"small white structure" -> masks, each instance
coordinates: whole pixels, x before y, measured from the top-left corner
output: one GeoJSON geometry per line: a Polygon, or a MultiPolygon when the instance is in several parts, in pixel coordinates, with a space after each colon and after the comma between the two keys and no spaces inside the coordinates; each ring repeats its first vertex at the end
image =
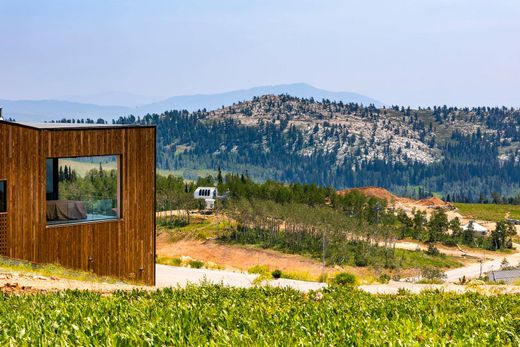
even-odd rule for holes
{"type": "Polygon", "coordinates": [[[206,205],[206,209],[210,209],[210,210],[214,209],[216,199],[218,198],[218,192],[217,188],[213,187],[199,187],[195,190],[194,194],[194,198],[197,199],[205,200],[206,205]]]}
{"type": "Polygon", "coordinates": [[[480,236],[487,236],[489,232],[487,228],[479,224],[473,220],[470,220],[469,223],[466,224],[462,226],[462,229],[465,230],[473,230],[474,234],[480,236]]]}

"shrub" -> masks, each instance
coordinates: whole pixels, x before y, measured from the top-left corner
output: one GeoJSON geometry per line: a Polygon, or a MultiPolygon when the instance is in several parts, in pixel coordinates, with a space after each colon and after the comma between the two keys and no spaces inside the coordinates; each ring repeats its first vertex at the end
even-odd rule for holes
{"type": "Polygon", "coordinates": [[[251,274],[264,274],[269,273],[269,267],[266,265],[256,265],[248,269],[248,273],[251,274]]]}
{"type": "Polygon", "coordinates": [[[440,251],[435,246],[433,243],[429,243],[428,248],[425,252],[426,254],[434,256],[440,255],[440,251]]]}
{"type": "Polygon", "coordinates": [[[460,285],[464,285],[468,283],[468,281],[465,276],[464,274],[463,277],[458,279],[458,284],[460,285]]]}
{"type": "Polygon", "coordinates": [[[368,265],[368,262],[366,257],[359,253],[355,255],[354,262],[356,266],[360,267],[364,267],[368,265]]]}
{"type": "Polygon", "coordinates": [[[300,271],[283,271],[281,275],[282,278],[296,280],[312,282],[320,282],[318,277],[312,275],[308,272],[300,271]]]}
{"type": "Polygon", "coordinates": [[[469,281],[467,285],[471,287],[485,285],[486,283],[486,282],[480,279],[473,279],[469,281]]]}
{"type": "Polygon", "coordinates": [[[381,283],[385,284],[389,282],[391,278],[390,277],[388,274],[382,274],[378,277],[377,281],[380,283],[381,283]]]}
{"type": "Polygon", "coordinates": [[[282,271],[278,269],[277,269],[272,272],[272,276],[274,279],[278,279],[281,278],[282,274],[282,271]]]}
{"type": "Polygon", "coordinates": [[[162,257],[158,257],[157,259],[157,263],[162,264],[173,266],[181,266],[182,262],[183,261],[179,258],[162,257]]]}
{"type": "Polygon", "coordinates": [[[401,287],[397,289],[397,295],[402,295],[400,296],[406,295],[410,295],[411,293],[412,292],[408,289],[401,287]]]}
{"type": "Polygon", "coordinates": [[[325,283],[328,281],[328,273],[324,273],[320,275],[318,279],[318,282],[325,283]]]}
{"type": "Polygon", "coordinates": [[[343,286],[348,286],[355,285],[357,281],[355,276],[354,275],[349,273],[344,272],[336,275],[333,280],[333,284],[343,286]]]}
{"type": "Polygon", "coordinates": [[[432,281],[438,281],[442,280],[446,278],[446,274],[440,269],[433,267],[426,267],[421,270],[421,274],[423,278],[424,279],[432,281]]]}
{"type": "Polygon", "coordinates": [[[168,218],[158,218],[157,221],[157,225],[163,227],[171,229],[179,227],[183,227],[189,224],[186,220],[182,219],[179,219],[175,218],[176,219],[168,218]]]}
{"type": "Polygon", "coordinates": [[[204,266],[204,262],[196,260],[191,260],[193,261],[189,261],[189,263],[188,263],[190,267],[199,269],[203,267],[204,266]]]}

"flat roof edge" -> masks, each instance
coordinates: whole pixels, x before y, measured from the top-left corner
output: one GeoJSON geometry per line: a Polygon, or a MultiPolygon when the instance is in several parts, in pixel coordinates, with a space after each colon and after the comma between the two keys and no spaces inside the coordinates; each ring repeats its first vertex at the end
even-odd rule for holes
{"type": "Polygon", "coordinates": [[[156,125],[152,124],[140,125],[142,124],[86,124],[84,125],[76,123],[43,123],[39,126],[38,124],[34,123],[12,122],[10,121],[0,120],[0,124],[4,124],[13,126],[17,126],[29,129],[41,131],[69,131],[92,130],[110,130],[125,129],[156,128],[156,125]],[[57,125],[56,127],[52,127],[53,124],[57,125]]]}

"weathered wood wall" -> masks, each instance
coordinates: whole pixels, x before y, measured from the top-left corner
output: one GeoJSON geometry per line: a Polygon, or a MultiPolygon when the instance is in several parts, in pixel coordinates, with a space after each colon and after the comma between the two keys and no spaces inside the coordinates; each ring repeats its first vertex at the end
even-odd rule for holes
{"type": "MultiPolygon", "coordinates": [[[[7,134],[5,125],[0,123],[0,180],[7,180],[7,134]]],[[[7,213],[0,213],[0,256],[8,256],[8,226],[7,213]]]]}
{"type": "Polygon", "coordinates": [[[91,271],[98,274],[129,278],[153,285],[155,280],[155,127],[134,127],[102,130],[94,129],[70,130],[66,129],[46,130],[34,130],[26,127],[0,124],[0,140],[12,145],[8,156],[0,155],[0,180],[4,175],[8,182],[8,256],[43,263],[58,263],[68,267],[91,271]],[[120,155],[122,216],[120,220],[46,226],[45,159],[52,157],[72,157],[94,155],[120,155]]]}

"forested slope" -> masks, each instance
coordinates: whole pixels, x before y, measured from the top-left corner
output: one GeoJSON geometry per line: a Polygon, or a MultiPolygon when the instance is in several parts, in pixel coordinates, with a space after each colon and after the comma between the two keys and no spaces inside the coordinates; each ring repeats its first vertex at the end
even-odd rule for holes
{"type": "Polygon", "coordinates": [[[506,196],[512,196],[518,193],[520,178],[520,109],[482,107],[476,108],[450,108],[445,106],[417,110],[395,106],[386,108],[332,102],[328,100],[301,99],[285,95],[267,95],[211,111],[202,110],[197,112],[173,111],[136,118],[132,116],[118,119],[116,123],[153,123],[157,125],[158,166],[165,169],[215,169],[220,166],[225,171],[242,173],[247,171],[250,176],[259,179],[274,179],[289,182],[313,183],[339,188],[361,186],[382,186],[399,194],[416,196],[420,192],[437,192],[458,201],[476,201],[489,198],[494,191],[506,196]]]}

